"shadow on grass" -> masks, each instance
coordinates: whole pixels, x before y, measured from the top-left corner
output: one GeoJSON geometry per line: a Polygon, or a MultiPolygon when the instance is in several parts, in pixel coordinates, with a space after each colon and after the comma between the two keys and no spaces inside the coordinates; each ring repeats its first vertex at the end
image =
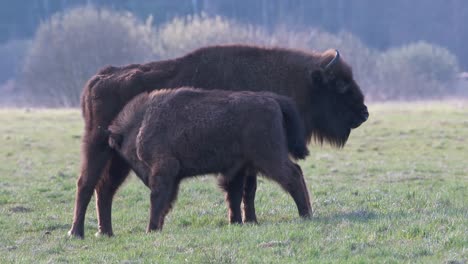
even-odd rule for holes
{"type": "Polygon", "coordinates": [[[341,222],[345,220],[353,222],[367,222],[381,217],[383,216],[380,216],[374,212],[367,210],[354,210],[356,211],[346,212],[340,212],[332,215],[324,216],[317,216],[312,218],[312,221],[328,223],[333,222],[341,222]]]}
{"type": "Polygon", "coordinates": [[[339,223],[344,221],[357,222],[370,222],[375,220],[384,219],[396,220],[410,217],[408,213],[403,211],[400,211],[388,213],[381,213],[369,210],[361,209],[359,210],[350,211],[344,212],[337,212],[331,215],[319,215],[312,217],[311,221],[323,223],[339,223]]]}
{"type": "Polygon", "coordinates": [[[337,224],[344,221],[355,222],[361,222],[363,223],[373,221],[378,219],[387,218],[393,219],[398,218],[402,218],[405,216],[401,213],[390,214],[382,214],[369,210],[360,209],[362,210],[335,212],[328,215],[320,214],[315,213],[312,218],[301,218],[295,215],[273,220],[270,218],[264,218],[259,221],[258,225],[273,225],[287,223],[304,223],[302,224],[311,223],[337,224]]]}

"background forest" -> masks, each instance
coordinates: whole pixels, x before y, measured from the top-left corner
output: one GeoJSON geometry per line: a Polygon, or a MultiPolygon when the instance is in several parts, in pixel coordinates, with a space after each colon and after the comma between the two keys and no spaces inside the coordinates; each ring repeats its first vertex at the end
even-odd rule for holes
{"type": "Polygon", "coordinates": [[[468,51],[462,44],[468,42],[468,31],[463,29],[463,18],[468,16],[468,2],[460,0],[440,1],[406,0],[384,1],[360,0],[352,1],[340,0],[250,1],[218,0],[167,1],[83,0],[43,0],[23,1],[1,1],[0,7],[0,105],[77,106],[81,90],[86,80],[104,65],[118,65],[170,58],[174,58],[201,46],[212,44],[247,43],[270,46],[278,46],[320,51],[330,48],[337,48],[352,65],[359,82],[370,100],[430,99],[466,95],[466,70],[468,66],[468,51]]]}

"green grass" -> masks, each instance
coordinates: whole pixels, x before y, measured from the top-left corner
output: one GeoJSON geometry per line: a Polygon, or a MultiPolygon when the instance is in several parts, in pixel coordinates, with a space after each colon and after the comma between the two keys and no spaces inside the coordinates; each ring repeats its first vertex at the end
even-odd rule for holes
{"type": "Polygon", "coordinates": [[[149,190],[133,175],[117,194],[114,205],[113,218],[115,238],[94,237],[97,227],[94,202],[89,206],[85,226],[85,240],[68,239],[66,234],[71,224],[76,181],[80,158],[79,152],[82,123],[79,110],[0,110],[0,256],[0,263],[89,262],[162,263],[175,262],[198,263],[372,263],[467,263],[468,256],[468,102],[433,102],[429,103],[398,103],[370,105],[370,120],[351,134],[348,144],[341,150],[310,145],[311,155],[302,165],[313,201],[314,217],[309,221],[299,219],[294,203],[275,183],[260,179],[256,202],[259,225],[232,226],[228,224],[223,196],[213,177],[203,177],[183,182],[174,210],[167,217],[164,232],[145,234],[149,211],[149,190]]]}

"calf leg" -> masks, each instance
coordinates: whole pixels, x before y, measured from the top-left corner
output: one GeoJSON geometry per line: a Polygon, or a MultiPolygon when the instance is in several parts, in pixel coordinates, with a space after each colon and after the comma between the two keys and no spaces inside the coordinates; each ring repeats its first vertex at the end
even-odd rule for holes
{"type": "Polygon", "coordinates": [[[295,170],[295,172],[302,176],[299,178],[301,179],[304,192],[305,193],[307,194],[307,200],[310,208],[312,208],[308,191],[306,182],[305,181],[303,172],[300,166],[297,164],[293,162],[290,163],[293,165],[293,169],[295,170]]]}
{"type": "Polygon", "coordinates": [[[242,170],[233,175],[232,177],[228,176],[221,178],[219,184],[225,191],[225,199],[228,206],[228,219],[231,224],[242,224],[241,204],[242,196],[242,192],[244,185],[244,174],[242,170]]]}
{"type": "Polygon", "coordinates": [[[103,235],[112,236],[113,234],[111,217],[112,203],[114,195],[117,190],[127,177],[129,173],[129,166],[121,157],[114,153],[108,167],[104,172],[102,178],[97,185],[95,190],[96,196],[96,207],[98,218],[98,233],[95,235],[103,235]]]}
{"type": "Polygon", "coordinates": [[[71,236],[83,238],[84,236],[84,222],[86,210],[91,198],[96,185],[100,179],[102,171],[108,163],[111,157],[111,152],[108,148],[106,142],[106,137],[99,133],[93,133],[89,132],[84,134],[84,139],[82,151],[82,156],[81,173],[77,183],[77,188],[75,202],[74,216],[73,223],[68,235],[71,236]]]}
{"type": "Polygon", "coordinates": [[[160,231],[164,222],[164,217],[169,204],[173,201],[170,200],[174,198],[174,192],[177,192],[177,177],[179,169],[179,164],[177,160],[173,159],[167,159],[163,160],[158,160],[147,164],[156,164],[151,170],[151,173],[148,179],[150,190],[151,188],[151,199],[150,220],[147,229],[147,233],[156,230],[160,231]]]}
{"type": "Polygon", "coordinates": [[[165,208],[161,217],[160,218],[160,226],[162,230],[162,228],[164,224],[166,215],[167,215],[172,208],[175,201],[177,197],[179,185],[179,183],[175,183],[175,188],[172,188],[170,195],[169,193],[169,198],[165,208]]]}
{"type": "Polygon", "coordinates": [[[304,218],[311,217],[313,212],[311,207],[310,200],[303,176],[299,166],[295,164],[288,159],[287,161],[282,163],[283,166],[276,168],[265,168],[266,175],[270,177],[281,185],[292,197],[295,202],[298,209],[299,215],[304,218]]]}
{"type": "Polygon", "coordinates": [[[243,199],[244,223],[250,222],[257,223],[256,213],[255,208],[255,197],[257,186],[257,180],[256,171],[252,169],[246,169],[245,171],[243,196],[242,199],[243,199]]]}
{"type": "Polygon", "coordinates": [[[164,213],[170,198],[170,192],[173,187],[169,184],[160,184],[160,187],[152,188],[151,193],[151,199],[150,220],[149,224],[147,228],[147,232],[151,232],[156,230],[158,231],[162,230],[162,227],[164,223],[164,213]]]}

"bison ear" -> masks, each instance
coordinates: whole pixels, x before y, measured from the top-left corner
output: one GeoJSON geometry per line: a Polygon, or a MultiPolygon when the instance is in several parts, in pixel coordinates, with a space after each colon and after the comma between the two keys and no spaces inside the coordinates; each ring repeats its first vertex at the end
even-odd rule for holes
{"type": "Polygon", "coordinates": [[[337,64],[340,59],[340,55],[338,50],[333,49],[329,49],[321,54],[319,61],[319,67],[311,72],[311,78],[314,84],[318,86],[325,85],[334,78],[334,71],[333,71],[337,64]]]}
{"type": "Polygon", "coordinates": [[[324,72],[320,67],[319,69],[315,69],[310,73],[310,77],[314,86],[319,87],[325,85],[325,77],[324,72]]]}

